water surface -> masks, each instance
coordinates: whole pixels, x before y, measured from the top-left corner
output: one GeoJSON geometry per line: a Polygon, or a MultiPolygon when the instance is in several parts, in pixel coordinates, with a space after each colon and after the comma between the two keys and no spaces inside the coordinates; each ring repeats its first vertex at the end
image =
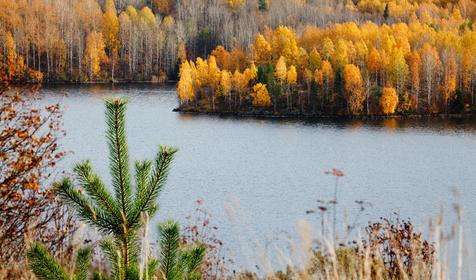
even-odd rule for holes
{"type": "Polygon", "coordinates": [[[256,262],[251,256],[260,251],[249,240],[257,240],[263,250],[269,250],[277,236],[296,236],[296,222],[302,218],[314,223],[318,217],[306,215],[305,211],[315,206],[317,199],[327,200],[332,198],[334,179],[323,172],[335,167],[346,173],[339,183],[339,204],[353,217],[357,209],[354,200],[365,200],[373,205],[360,219],[363,226],[369,220],[398,213],[402,217],[411,217],[417,224],[434,216],[444,207],[447,221],[454,222],[452,188],[457,187],[462,194],[460,201],[464,208],[467,241],[475,242],[476,237],[471,230],[476,227],[476,173],[476,120],[428,120],[332,121],[266,120],[261,119],[187,115],[171,112],[177,104],[174,88],[150,86],[123,86],[111,88],[106,86],[87,87],[56,87],[43,89],[45,103],[59,102],[64,110],[64,125],[67,135],[62,141],[63,148],[71,152],[61,164],[60,169],[70,170],[75,161],[90,159],[95,169],[105,180],[109,180],[103,99],[107,96],[127,96],[129,100],[127,122],[129,149],[132,160],[148,158],[152,159],[160,143],[179,147],[167,185],[160,197],[159,219],[172,218],[182,221],[195,210],[195,200],[203,199],[207,208],[214,214],[213,222],[219,226],[220,236],[228,249],[227,257],[233,258],[238,266],[252,267],[256,262]],[[230,219],[225,209],[232,205],[237,220],[230,219]]]}

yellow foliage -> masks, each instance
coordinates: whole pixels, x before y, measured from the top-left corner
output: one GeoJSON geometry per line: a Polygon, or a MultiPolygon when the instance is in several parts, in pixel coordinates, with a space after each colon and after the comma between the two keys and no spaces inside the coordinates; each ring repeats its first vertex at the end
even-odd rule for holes
{"type": "Polygon", "coordinates": [[[362,0],[360,1],[359,1],[357,6],[360,11],[375,14],[379,14],[383,13],[385,6],[380,0],[362,0]]]}
{"type": "Polygon", "coordinates": [[[246,1],[247,0],[227,0],[228,5],[231,10],[236,11],[240,9],[245,5],[246,1]]]}
{"type": "MultiPolygon", "coordinates": [[[[152,11],[149,7],[145,6],[140,10],[140,14],[139,14],[142,25],[143,24],[147,26],[151,27],[156,23],[156,19],[155,16],[152,11]]],[[[168,15],[166,18],[169,17],[168,15]]],[[[165,18],[164,19],[165,21],[165,18]]],[[[172,19],[173,21],[173,18],[172,19]]]]}
{"type": "Polygon", "coordinates": [[[349,61],[348,51],[348,47],[345,41],[341,39],[339,39],[333,56],[333,62],[335,67],[338,68],[344,67],[349,61]]]}
{"type": "Polygon", "coordinates": [[[325,60],[329,60],[333,57],[335,50],[334,44],[330,38],[326,37],[323,42],[321,51],[322,55],[325,60]]]}
{"type": "Polygon", "coordinates": [[[165,16],[162,21],[162,26],[168,31],[172,31],[175,24],[175,21],[173,17],[169,15],[167,16],[165,16]]]}
{"type": "Polygon", "coordinates": [[[277,62],[276,64],[275,71],[275,76],[278,81],[282,82],[286,81],[287,77],[287,68],[285,59],[282,55],[277,62]]]}
{"type": "Polygon", "coordinates": [[[474,59],[469,50],[465,49],[463,53],[462,64],[462,79],[463,89],[466,93],[470,93],[471,91],[471,84],[474,66],[474,59]]]}
{"type": "Polygon", "coordinates": [[[254,85],[252,94],[251,95],[252,99],[252,103],[254,107],[267,107],[271,106],[271,98],[266,86],[266,85],[259,83],[255,85],[254,85]]]}
{"type": "Polygon", "coordinates": [[[382,44],[382,48],[387,54],[391,54],[396,44],[395,39],[393,36],[394,35],[386,34],[385,33],[382,44]]]}
{"type": "Polygon", "coordinates": [[[398,104],[398,96],[396,91],[395,88],[389,87],[385,87],[383,90],[381,97],[380,95],[379,103],[383,114],[391,114],[395,113],[395,110],[398,104]]]}
{"type": "Polygon", "coordinates": [[[381,59],[380,55],[378,51],[375,47],[372,47],[369,54],[367,58],[367,70],[368,68],[370,74],[375,75],[377,75],[381,68],[381,59]]]}
{"type": "Polygon", "coordinates": [[[119,28],[119,20],[115,12],[115,9],[109,8],[109,10],[104,13],[103,18],[103,34],[106,45],[109,49],[113,52],[117,51],[120,47],[120,44],[118,36],[119,28]]]}
{"type": "Polygon", "coordinates": [[[297,83],[297,73],[296,69],[294,65],[291,65],[287,73],[287,83],[291,86],[295,86],[297,83]]]}
{"type": "Polygon", "coordinates": [[[248,87],[249,81],[250,81],[248,77],[242,73],[237,70],[235,70],[235,71],[232,78],[232,89],[236,91],[237,93],[241,94],[245,94],[248,87]]]}
{"type": "Polygon", "coordinates": [[[309,67],[311,71],[315,71],[315,70],[320,68],[322,63],[322,60],[320,55],[316,48],[313,48],[309,56],[309,67]]]}
{"type": "Polygon", "coordinates": [[[273,38],[271,43],[273,55],[276,58],[283,56],[287,62],[292,63],[298,63],[299,49],[295,32],[291,29],[285,26],[279,26],[273,33],[273,38]]]}
{"type": "Polygon", "coordinates": [[[181,65],[180,67],[180,71],[179,75],[180,77],[179,81],[177,85],[177,90],[178,96],[181,102],[188,102],[194,99],[194,95],[193,82],[192,71],[191,67],[188,61],[184,61],[181,65]]]}
{"type": "Polygon", "coordinates": [[[7,71],[10,78],[14,76],[15,75],[16,67],[16,45],[13,36],[11,32],[7,32],[5,36],[5,45],[6,59],[7,71]]]}
{"type": "Polygon", "coordinates": [[[196,61],[196,83],[198,86],[199,87],[206,86],[209,80],[208,73],[208,65],[207,61],[199,57],[196,61]]]}
{"type": "Polygon", "coordinates": [[[305,69],[308,65],[309,61],[309,56],[307,52],[304,48],[300,47],[298,50],[298,54],[296,64],[297,68],[301,69],[305,69]]]}
{"type": "Polygon", "coordinates": [[[253,62],[248,69],[247,67],[244,72],[244,73],[248,78],[249,80],[253,80],[257,78],[258,70],[255,64],[253,62]]]}
{"type": "Polygon", "coordinates": [[[226,70],[221,71],[219,87],[218,94],[218,96],[228,96],[230,92],[232,85],[232,76],[230,72],[226,70]]]}
{"type": "Polygon", "coordinates": [[[21,76],[25,73],[26,67],[25,63],[24,65],[24,60],[22,55],[19,55],[17,61],[16,74],[17,76],[21,76]]]}
{"type": "Polygon", "coordinates": [[[208,61],[208,79],[207,83],[214,89],[218,86],[220,79],[220,70],[217,65],[215,57],[212,55],[210,55],[208,61]]]}
{"type": "Polygon", "coordinates": [[[390,59],[389,72],[389,79],[395,86],[398,92],[402,94],[403,87],[405,86],[409,73],[409,68],[406,62],[402,49],[396,48],[393,52],[390,59]]]}
{"type": "Polygon", "coordinates": [[[117,13],[117,11],[115,5],[114,0],[106,0],[105,3],[105,10],[104,8],[105,13],[111,12],[116,15],[117,13]]]}
{"type": "Polygon", "coordinates": [[[307,26],[304,30],[302,36],[301,34],[300,42],[303,47],[308,50],[312,50],[322,40],[321,35],[322,37],[322,31],[319,27],[313,26],[307,26]]]}
{"type": "Polygon", "coordinates": [[[365,42],[361,40],[362,41],[359,41],[355,44],[356,52],[357,59],[360,66],[362,67],[365,65],[368,55],[368,48],[365,42]]]}
{"type": "Polygon", "coordinates": [[[313,78],[313,72],[310,70],[306,68],[304,71],[304,73],[303,77],[306,82],[306,83],[310,84],[313,80],[314,76],[313,78]]]}
{"type": "Polygon", "coordinates": [[[359,68],[352,64],[347,64],[344,68],[343,74],[345,97],[346,95],[348,109],[350,114],[357,115],[362,111],[363,107],[363,103],[365,99],[365,95],[363,91],[363,83],[359,68]]]}
{"type": "Polygon", "coordinates": [[[264,64],[268,63],[271,61],[272,49],[270,44],[264,37],[264,36],[259,33],[258,33],[252,47],[253,54],[253,58],[257,63],[264,64]]]}
{"type": "Polygon", "coordinates": [[[126,9],[126,14],[130,17],[128,18],[132,21],[136,21],[138,19],[138,15],[137,11],[133,6],[129,5],[128,5],[126,9]]]}
{"type": "Polygon", "coordinates": [[[409,67],[411,78],[411,85],[413,94],[417,94],[419,92],[420,88],[420,72],[421,62],[419,53],[417,51],[413,51],[411,55],[410,56],[409,63],[409,67]]]}
{"type": "Polygon", "coordinates": [[[86,43],[86,48],[84,54],[84,58],[83,63],[84,61],[85,66],[89,68],[90,75],[90,79],[94,79],[98,75],[101,70],[101,63],[105,61],[107,58],[105,51],[105,45],[102,34],[95,31],[93,31],[87,36],[86,43]]]}
{"type": "Polygon", "coordinates": [[[323,72],[324,71],[316,69],[318,70],[315,70],[314,75],[314,79],[316,83],[320,86],[323,86],[324,82],[324,79],[323,72]]]}
{"type": "Polygon", "coordinates": [[[332,66],[329,61],[325,60],[322,65],[321,72],[322,72],[322,76],[324,80],[328,80],[330,81],[334,79],[334,72],[332,66]]]}
{"type": "Polygon", "coordinates": [[[456,92],[457,72],[457,67],[456,60],[454,55],[445,55],[446,59],[445,60],[444,67],[443,84],[441,85],[441,89],[442,99],[444,104],[447,105],[448,101],[454,96],[456,92]]]}

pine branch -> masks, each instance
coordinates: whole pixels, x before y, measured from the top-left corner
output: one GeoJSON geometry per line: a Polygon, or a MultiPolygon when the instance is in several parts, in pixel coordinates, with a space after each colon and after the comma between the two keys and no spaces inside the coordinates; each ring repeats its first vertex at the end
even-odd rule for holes
{"type": "Polygon", "coordinates": [[[171,163],[177,150],[177,149],[170,147],[161,146],[155,160],[155,166],[151,182],[144,191],[138,193],[138,197],[136,201],[136,205],[134,211],[132,211],[133,214],[130,220],[132,225],[137,225],[140,220],[140,212],[147,212],[149,216],[153,216],[157,209],[156,200],[167,179],[171,163]]]}
{"type": "Polygon", "coordinates": [[[112,267],[111,276],[112,279],[124,279],[125,275],[124,269],[124,265],[121,258],[119,249],[118,248],[111,239],[106,239],[100,242],[100,246],[102,250],[107,256],[112,267]]]}
{"type": "Polygon", "coordinates": [[[124,99],[108,99],[106,102],[106,119],[108,128],[106,134],[109,143],[110,163],[110,169],[113,183],[113,187],[116,194],[116,198],[120,203],[124,217],[127,216],[128,210],[130,209],[131,199],[131,192],[129,172],[129,160],[125,128],[125,114],[127,101],[124,99]]]}
{"type": "Polygon", "coordinates": [[[122,223],[122,216],[119,208],[117,204],[113,199],[100,179],[98,175],[93,172],[89,161],[85,161],[85,162],[75,165],[74,169],[73,169],[81,186],[96,203],[99,206],[103,209],[105,213],[110,213],[111,215],[110,220],[116,223],[122,223]]]}
{"type": "Polygon", "coordinates": [[[147,188],[151,182],[152,164],[152,162],[148,160],[143,160],[145,161],[136,161],[135,163],[135,167],[136,189],[136,197],[135,199],[136,203],[143,197],[146,192],[147,188]]]}
{"type": "Polygon", "coordinates": [[[122,229],[122,236],[120,236],[123,246],[123,262],[126,269],[129,265],[129,255],[130,245],[128,242],[129,228],[130,230],[129,219],[129,211],[132,205],[131,190],[129,172],[129,161],[125,127],[125,114],[127,101],[124,99],[108,99],[106,102],[106,120],[108,128],[106,134],[108,140],[110,164],[110,168],[114,190],[116,195],[116,199],[119,203],[121,208],[121,215],[123,222],[119,224],[122,229]]]}
{"type": "Polygon", "coordinates": [[[91,251],[89,248],[83,248],[78,251],[76,259],[75,268],[75,280],[87,280],[88,278],[88,271],[90,263],[90,259],[91,251]]]}
{"type": "Polygon", "coordinates": [[[138,266],[129,266],[126,270],[126,280],[142,280],[140,276],[140,273],[137,267],[138,266]]]}
{"type": "Polygon", "coordinates": [[[195,244],[191,247],[184,250],[183,249],[187,273],[190,274],[195,274],[200,273],[200,268],[206,252],[206,246],[203,244],[197,244],[199,243],[195,244]]]}
{"type": "Polygon", "coordinates": [[[171,280],[179,279],[178,276],[178,268],[179,244],[179,228],[178,224],[170,220],[169,220],[159,224],[160,248],[161,248],[160,263],[160,269],[166,279],[171,280]]]}
{"type": "Polygon", "coordinates": [[[132,231],[130,230],[127,235],[127,241],[129,246],[128,255],[128,264],[129,266],[134,265],[138,265],[138,263],[140,252],[141,246],[139,237],[136,231],[132,231]]]}
{"type": "Polygon", "coordinates": [[[54,187],[60,198],[64,200],[68,204],[75,209],[80,219],[89,224],[97,226],[99,230],[107,234],[115,232],[117,233],[118,229],[117,224],[113,221],[109,220],[108,214],[107,216],[102,209],[95,207],[91,201],[78,191],[73,188],[72,183],[69,178],[64,178],[62,182],[55,183],[54,187]]]}
{"type": "Polygon", "coordinates": [[[155,274],[156,274],[160,264],[158,260],[156,259],[150,259],[147,265],[147,274],[143,275],[143,279],[150,280],[154,279],[155,274]]]}
{"type": "Polygon", "coordinates": [[[63,268],[59,265],[57,261],[51,256],[43,245],[37,242],[33,244],[33,245],[27,253],[27,257],[29,261],[30,268],[39,280],[69,280],[70,278],[63,268]]]}

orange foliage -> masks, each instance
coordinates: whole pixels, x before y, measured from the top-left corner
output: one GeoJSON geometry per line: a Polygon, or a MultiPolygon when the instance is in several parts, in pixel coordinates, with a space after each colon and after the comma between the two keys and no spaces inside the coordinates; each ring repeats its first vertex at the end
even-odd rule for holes
{"type": "Polygon", "coordinates": [[[43,241],[51,247],[58,249],[66,240],[73,228],[72,221],[67,219],[61,207],[55,200],[54,194],[49,190],[42,187],[43,180],[51,175],[52,169],[63,156],[63,152],[59,151],[58,138],[62,133],[60,129],[60,113],[58,105],[53,105],[42,108],[35,108],[32,104],[36,97],[26,92],[16,92],[9,90],[7,85],[1,85],[0,92],[0,165],[2,171],[0,175],[0,241],[2,245],[0,249],[0,263],[7,265],[18,262],[24,255],[25,245],[24,238],[27,233],[31,234],[35,239],[43,241]],[[58,229],[54,226],[63,227],[58,229]]]}
{"type": "Polygon", "coordinates": [[[396,91],[395,88],[385,87],[379,100],[380,107],[382,111],[383,114],[391,114],[395,113],[396,108],[398,104],[398,96],[396,91]]]}
{"type": "Polygon", "coordinates": [[[355,115],[359,114],[363,109],[363,103],[365,99],[365,95],[363,91],[363,83],[360,71],[355,65],[351,64],[347,64],[344,68],[343,74],[345,97],[346,95],[348,109],[350,114],[355,115]]]}

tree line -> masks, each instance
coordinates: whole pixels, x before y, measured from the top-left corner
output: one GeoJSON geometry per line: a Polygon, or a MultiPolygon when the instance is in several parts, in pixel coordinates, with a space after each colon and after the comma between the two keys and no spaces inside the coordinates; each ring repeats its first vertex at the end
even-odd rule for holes
{"type": "Polygon", "coordinates": [[[175,68],[177,53],[177,42],[174,30],[176,25],[173,17],[156,15],[148,5],[140,8],[129,5],[122,10],[117,10],[114,0],[107,0],[101,5],[96,0],[68,1],[22,0],[18,1],[2,0],[0,4],[1,68],[4,80],[57,81],[71,81],[76,82],[102,80],[140,80],[163,79],[175,68]]]}
{"type": "Polygon", "coordinates": [[[77,82],[118,80],[139,81],[162,81],[176,78],[179,62],[185,58],[207,57],[217,45],[222,45],[227,49],[237,49],[237,54],[250,51],[255,35],[268,27],[274,29],[284,24],[300,33],[308,26],[323,26],[352,21],[360,24],[370,20],[378,25],[402,22],[409,23],[417,17],[422,23],[441,28],[444,22],[453,20],[455,12],[460,15],[459,24],[472,29],[472,22],[476,17],[476,4],[470,0],[451,1],[447,0],[409,0],[405,1],[385,0],[328,0],[324,1],[308,0],[110,0],[59,0],[55,1],[41,0],[0,0],[0,71],[3,80],[23,80],[52,82],[61,81],[77,82]]]}
{"type": "Polygon", "coordinates": [[[307,26],[299,34],[293,29],[283,25],[273,30],[266,28],[256,35],[249,52],[245,53],[235,49],[229,51],[219,45],[207,59],[198,58],[194,61],[184,61],[180,68],[180,80],[178,84],[178,95],[183,110],[221,111],[245,111],[263,109],[267,111],[303,114],[374,115],[400,113],[404,114],[419,113],[444,113],[470,111],[474,104],[476,77],[475,65],[476,51],[476,33],[456,8],[451,17],[437,25],[426,23],[415,17],[410,22],[378,25],[372,22],[359,23],[351,22],[331,25],[326,27],[307,26]]]}

